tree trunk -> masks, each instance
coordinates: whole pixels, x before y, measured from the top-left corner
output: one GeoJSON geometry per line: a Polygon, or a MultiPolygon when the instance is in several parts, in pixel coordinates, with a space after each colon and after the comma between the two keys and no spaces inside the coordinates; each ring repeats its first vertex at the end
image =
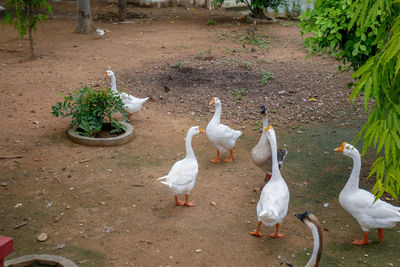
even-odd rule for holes
{"type": "Polygon", "coordinates": [[[209,10],[213,9],[212,0],[205,0],[205,8],[209,10]]]}
{"type": "Polygon", "coordinates": [[[125,21],[127,16],[127,0],[118,0],[118,13],[120,21],[125,21]]]}
{"type": "Polygon", "coordinates": [[[252,12],[253,17],[257,19],[269,20],[268,19],[268,17],[264,14],[264,10],[261,8],[254,8],[252,12]]]}
{"type": "Polygon", "coordinates": [[[35,58],[34,47],[34,45],[32,33],[32,27],[29,26],[28,32],[29,34],[30,47],[31,53],[31,57],[32,59],[35,58]]]}
{"type": "Polygon", "coordinates": [[[92,30],[92,21],[90,4],[90,0],[78,0],[78,10],[77,27],[76,32],[79,33],[87,34],[91,32],[92,30]]]}

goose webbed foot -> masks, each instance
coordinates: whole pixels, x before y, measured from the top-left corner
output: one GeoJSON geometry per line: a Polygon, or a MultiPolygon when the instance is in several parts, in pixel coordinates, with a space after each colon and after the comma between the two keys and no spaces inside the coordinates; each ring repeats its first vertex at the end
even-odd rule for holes
{"type": "Polygon", "coordinates": [[[270,234],[269,237],[272,238],[281,238],[285,236],[285,234],[273,233],[274,234],[270,234]]]}
{"type": "MultiPolygon", "coordinates": [[[[352,244],[355,245],[367,245],[372,243],[372,242],[368,240],[368,232],[364,232],[364,239],[362,240],[354,239],[352,244]]],[[[379,235],[379,232],[378,233],[379,235]]]]}
{"type": "Polygon", "coordinates": [[[185,206],[185,201],[179,201],[177,196],[175,196],[175,203],[179,206],[185,206]]]}
{"type": "Polygon", "coordinates": [[[265,178],[265,182],[268,182],[270,180],[271,176],[271,174],[267,173],[266,172],[265,178]]]}
{"type": "Polygon", "coordinates": [[[211,162],[217,163],[220,162],[220,153],[218,149],[217,151],[217,157],[213,159],[210,159],[210,163],[211,162]]]}
{"type": "Polygon", "coordinates": [[[265,235],[263,233],[255,231],[256,232],[249,232],[250,235],[258,237],[262,237],[265,235]]]}
{"type": "Polygon", "coordinates": [[[233,158],[233,151],[234,150],[230,149],[230,157],[224,160],[224,162],[228,162],[226,163],[232,162],[233,158]]]}
{"type": "Polygon", "coordinates": [[[272,238],[281,238],[285,236],[285,234],[279,234],[279,228],[280,224],[278,222],[276,225],[276,229],[275,233],[270,234],[269,237],[272,238]]]}
{"type": "Polygon", "coordinates": [[[259,221],[257,227],[256,231],[253,232],[249,232],[250,235],[258,237],[262,237],[265,235],[259,231],[262,223],[263,222],[259,221]]]}
{"type": "Polygon", "coordinates": [[[193,207],[197,206],[196,204],[188,201],[189,195],[187,194],[185,194],[185,197],[184,206],[189,207],[193,207]]]}

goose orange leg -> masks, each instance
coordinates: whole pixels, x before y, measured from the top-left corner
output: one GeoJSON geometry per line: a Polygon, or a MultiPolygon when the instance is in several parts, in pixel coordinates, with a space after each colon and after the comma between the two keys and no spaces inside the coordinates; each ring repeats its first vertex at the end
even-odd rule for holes
{"type": "Polygon", "coordinates": [[[270,180],[271,176],[271,174],[267,173],[266,172],[265,178],[265,182],[268,182],[270,180]]]}
{"type": "Polygon", "coordinates": [[[179,201],[177,196],[175,196],[175,203],[180,206],[184,206],[185,205],[185,201],[179,201]]]}
{"type": "MultiPolygon", "coordinates": [[[[364,232],[364,239],[362,240],[354,239],[353,243],[351,244],[358,245],[367,245],[371,243],[372,242],[368,240],[368,232],[364,232]]],[[[379,235],[379,232],[378,233],[379,235]]]]}
{"type": "Polygon", "coordinates": [[[184,206],[189,207],[193,207],[197,206],[196,204],[188,201],[189,195],[187,194],[185,194],[185,199],[184,206]]]}
{"type": "Polygon", "coordinates": [[[377,230],[378,234],[379,242],[382,242],[384,238],[383,236],[383,232],[385,230],[382,228],[378,228],[377,230]]]}
{"type": "Polygon", "coordinates": [[[280,224],[278,222],[276,225],[276,229],[275,233],[269,235],[270,238],[281,238],[285,236],[285,234],[279,234],[279,228],[280,224]]]}
{"type": "Polygon", "coordinates": [[[217,152],[217,157],[214,159],[210,159],[210,161],[216,163],[220,162],[220,153],[218,149],[217,152]]]}
{"type": "Polygon", "coordinates": [[[230,157],[224,160],[224,161],[230,163],[228,162],[232,162],[233,158],[233,150],[232,149],[228,150],[230,151],[230,157]]]}
{"type": "Polygon", "coordinates": [[[263,233],[259,232],[262,222],[260,221],[259,220],[256,231],[254,232],[249,232],[249,234],[257,237],[263,237],[264,235],[263,233]]]}

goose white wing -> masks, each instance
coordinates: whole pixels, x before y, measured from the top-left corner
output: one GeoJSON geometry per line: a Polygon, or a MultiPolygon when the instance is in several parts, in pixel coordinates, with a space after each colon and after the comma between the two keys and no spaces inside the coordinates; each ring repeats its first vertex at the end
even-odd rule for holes
{"type": "Polygon", "coordinates": [[[198,172],[198,165],[197,160],[188,159],[184,159],[175,163],[172,167],[167,176],[166,182],[175,184],[176,185],[184,185],[189,183],[196,179],[198,172]]]}
{"type": "Polygon", "coordinates": [[[396,222],[400,222],[400,208],[391,205],[379,199],[374,203],[375,198],[373,194],[365,190],[360,189],[355,192],[353,190],[350,195],[349,193],[339,197],[340,204],[354,216],[360,224],[363,227],[367,229],[372,228],[383,228],[396,226],[395,225],[396,222]]]}
{"type": "Polygon", "coordinates": [[[135,104],[143,102],[149,98],[138,98],[126,93],[121,93],[121,99],[127,104],[132,103],[130,104],[135,104]]]}
{"type": "Polygon", "coordinates": [[[260,221],[267,225],[271,226],[283,220],[286,215],[288,210],[288,206],[290,197],[289,190],[285,182],[283,180],[275,182],[271,181],[267,183],[262,191],[257,207],[257,214],[260,221]]]}
{"type": "Polygon", "coordinates": [[[227,126],[223,124],[220,124],[217,129],[218,131],[218,137],[225,139],[237,138],[238,136],[242,133],[239,131],[236,131],[227,126]],[[238,133],[240,132],[240,134],[238,133]]]}
{"type": "Polygon", "coordinates": [[[216,125],[211,125],[211,127],[207,127],[206,132],[210,140],[223,152],[224,150],[232,148],[235,144],[237,139],[242,133],[241,131],[236,131],[227,126],[223,124],[220,124],[216,125]]]}

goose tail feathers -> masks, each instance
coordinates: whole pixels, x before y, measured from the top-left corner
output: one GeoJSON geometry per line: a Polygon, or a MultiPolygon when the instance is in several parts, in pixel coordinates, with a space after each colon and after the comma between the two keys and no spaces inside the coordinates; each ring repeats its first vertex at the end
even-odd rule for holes
{"type": "Polygon", "coordinates": [[[162,183],[170,187],[172,187],[172,184],[169,182],[163,181],[159,181],[162,183]]]}
{"type": "Polygon", "coordinates": [[[158,178],[157,179],[157,180],[161,180],[169,178],[168,177],[168,175],[158,178]]]}
{"type": "Polygon", "coordinates": [[[388,212],[394,216],[396,217],[392,218],[395,220],[393,221],[400,222],[400,207],[393,206],[389,205],[391,206],[385,206],[384,209],[388,212]]]}

